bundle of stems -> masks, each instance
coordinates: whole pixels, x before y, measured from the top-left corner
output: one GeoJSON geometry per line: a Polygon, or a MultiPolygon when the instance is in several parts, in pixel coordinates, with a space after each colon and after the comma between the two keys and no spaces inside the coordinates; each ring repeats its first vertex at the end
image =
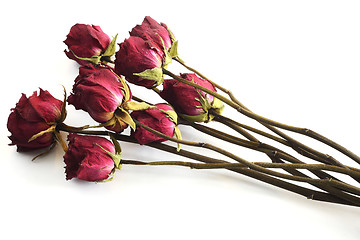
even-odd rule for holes
{"type": "MultiPolygon", "coordinates": [[[[214,112],[215,117],[214,120],[224,124],[238,132],[245,139],[231,135],[205,125],[191,122],[181,119],[179,124],[187,125],[201,132],[235,145],[251,149],[266,154],[271,160],[271,162],[250,162],[230,152],[210,144],[203,142],[193,142],[170,137],[147,126],[138,121],[134,120],[137,126],[143,128],[152,133],[172,142],[178,143],[194,147],[203,148],[220,154],[235,161],[233,162],[227,161],[210,157],[182,149],[178,152],[176,148],[163,143],[151,143],[146,145],[154,148],[191,159],[197,162],[181,161],[163,161],[147,162],[135,160],[126,160],[122,159],[122,164],[161,166],[166,165],[174,165],[188,167],[195,169],[215,169],[219,168],[226,169],[247,176],[292,192],[313,200],[356,206],[360,206],[360,189],[333,176],[333,173],[347,175],[359,182],[360,176],[360,169],[343,165],[335,159],[325,154],[320,153],[289,137],[273,126],[259,121],[261,123],[268,128],[279,134],[277,136],[237,122],[214,112]],[[284,145],[292,148],[302,155],[317,161],[322,164],[309,164],[304,162],[284,151],[278,148],[265,143],[261,142],[249,132],[251,132],[261,135],[284,145]],[[313,178],[302,172],[298,169],[306,169],[318,178],[313,178]],[[315,189],[302,186],[296,183],[306,183],[315,187],[315,189]],[[273,170],[271,169],[280,169],[285,170],[288,174],[273,170]]],[[[107,131],[99,131],[89,130],[68,126],[64,124],[57,125],[57,130],[76,133],[107,136],[111,133],[107,131]]],[[[135,139],[129,136],[122,134],[112,134],[117,140],[134,143],[138,143],[135,139]]],[[[139,102],[144,102],[143,100],[133,95],[133,99],[139,102]]]]}
{"type": "MultiPolygon", "coordinates": [[[[232,161],[228,161],[207,156],[183,149],[179,151],[175,148],[163,143],[151,143],[145,145],[197,161],[161,161],[149,162],[134,160],[121,160],[122,164],[147,165],[155,166],[164,165],[175,165],[199,169],[208,169],[223,168],[256,179],[314,200],[336,203],[354,206],[360,206],[360,188],[339,179],[338,176],[343,175],[350,177],[360,184],[360,169],[345,165],[333,157],[314,149],[286,134],[284,130],[307,136],[323,143],[340,152],[360,165],[360,158],[348,149],[318,133],[306,128],[300,128],[278,122],[261,116],[253,112],[244,105],[227,89],[215,83],[196,70],[190,67],[176,56],[175,61],[204,79],[208,80],[219,90],[226,94],[229,98],[192,82],[188,81],[164,68],[163,73],[180,82],[191,86],[217,98],[243,115],[258,122],[270,131],[270,133],[233,120],[210,109],[209,113],[215,116],[213,120],[225,125],[239,133],[237,137],[202,124],[191,122],[180,118],[178,124],[189,126],[198,131],[234,145],[264,153],[272,162],[251,162],[219,147],[205,142],[194,142],[170,137],[145,125],[139,121],[134,120],[137,127],[141,127],[152,133],[172,142],[193,147],[202,148],[219,154],[232,161]],[[293,150],[303,157],[319,163],[311,164],[290,154],[284,150],[261,141],[253,135],[254,133],[284,146],[293,150]],[[305,187],[301,183],[307,183],[311,188],[305,187]],[[309,173],[304,173],[301,169],[305,169],[309,173]],[[310,173],[316,177],[311,177],[310,173]]],[[[123,134],[114,134],[107,131],[98,131],[68,126],[64,124],[59,124],[56,130],[76,133],[107,136],[111,134],[118,140],[128,142],[137,143],[136,139],[123,134]]],[[[133,95],[133,100],[140,102],[146,102],[133,95]]],[[[152,88],[156,93],[160,93],[160,89],[152,88]]]]}

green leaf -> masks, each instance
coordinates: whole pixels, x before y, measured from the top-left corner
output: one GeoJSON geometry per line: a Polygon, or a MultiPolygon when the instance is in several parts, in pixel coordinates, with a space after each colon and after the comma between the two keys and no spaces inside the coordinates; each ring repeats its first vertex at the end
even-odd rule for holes
{"type": "MultiPolygon", "coordinates": [[[[182,138],[181,133],[178,127],[176,125],[175,127],[174,132],[177,139],[182,140],[182,138]]],[[[181,143],[177,143],[177,151],[179,152],[182,146],[182,145],[181,143]]]]}
{"type": "Polygon", "coordinates": [[[178,57],[179,53],[178,55],[178,41],[176,41],[178,40],[174,41],[169,51],[169,54],[171,58],[173,58],[178,57]]]}
{"type": "Polygon", "coordinates": [[[144,102],[137,102],[131,101],[133,102],[125,102],[122,106],[124,109],[129,110],[137,111],[138,110],[145,110],[151,107],[152,106],[144,102]]]}
{"type": "Polygon", "coordinates": [[[98,126],[101,127],[111,126],[115,126],[117,120],[115,114],[111,119],[104,123],[99,124],[98,126]]]}
{"type": "Polygon", "coordinates": [[[96,55],[95,55],[90,58],[85,58],[77,56],[72,50],[70,50],[75,57],[81,60],[83,60],[91,62],[97,65],[100,63],[101,55],[100,56],[96,55]]]}
{"type": "Polygon", "coordinates": [[[160,111],[166,114],[171,121],[176,124],[177,124],[178,115],[177,114],[175,111],[171,110],[166,111],[162,109],[155,107],[153,107],[160,111]]]}
{"type": "Polygon", "coordinates": [[[214,97],[214,99],[213,103],[211,107],[219,114],[221,114],[223,111],[225,106],[224,105],[222,101],[217,98],[214,97]]]}
{"type": "MultiPolygon", "coordinates": [[[[214,98],[213,104],[212,104],[211,108],[215,110],[216,113],[221,114],[223,111],[225,106],[224,105],[222,101],[217,98],[214,98]]],[[[215,117],[211,114],[209,114],[209,118],[208,122],[212,120],[215,117]]]]}
{"type": "Polygon", "coordinates": [[[31,138],[27,141],[30,142],[47,133],[50,133],[55,131],[56,125],[53,125],[51,126],[47,129],[36,134],[31,137],[31,138]]]}
{"type": "Polygon", "coordinates": [[[121,163],[120,165],[121,159],[121,154],[114,154],[111,156],[113,160],[116,167],[117,168],[119,168],[117,169],[121,168],[121,163]]]}
{"type": "Polygon", "coordinates": [[[165,54],[163,62],[163,68],[164,66],[165,70],[172,61],[172,58],[170,54],[166,49],[164,52],[165,54]]]}
{"type": "Polygon", "coordinates": [[[178,116],[176,112],[171,110],[167,110],[169,111],[164,111],[168,116],[170,120],[176,124],[177,124],[177,122],[178,116]]]}
{"type": "Polygon", "coordinates": [[[190,122],[207,122],[209,121],[209,117],[207,112],[199,115],[194,115],[196,116],[189,115],[178,113],[179,116],[184,119],[190,122]]]}
{"type": "Polygon", "coordinates": [[[170,29],[166,26],[166,30],[168,31],[171,41],[174,42],[176,41],[175,37],[170,29]]]}
{"type": "Polygon", "coordinates": [[[113,144],[115,148],[116,154],[121,154],[122,150],[121,151],[121,147],[119,143],[114,136],[114,134],[109,132],[108,134],[113,143],[113,144]]]}
{"type": "Polygon", "coordinates": [[[121,108],[117,108],[121,111],[116,111],[116,116],[115,114],[116,118],[117,118],[122,121],[129,125],[135,132],[136,126],[136,124],[135,123],[128,112],[125,110],[121,108]]]}
{"type": "Polygon", "coordinates": [[[138,76],[144,79],[152,80],[157,82],[157,85],[161,84],[164,78],[162,68],[154,68],[152,69],[148,69],[140,73],[134,73],[134,75],[138,76]]]}
{"type": "Polygon", "coordinates": [[[108,151],[101,146],[102,145],[97,144],[95,144],[107,153],[112,159],[113,160],[116,167],[117,168],[119,168],[121,159],[121,154],[119,154],[115,153],[115,154],[109,151],[108,151]]]}
{"type": "Polygon", "coordinates": [[[124,102],[126,102],[130,100],[131,95],[130,90],[126,82],[122,77],[115,73],[115,71],[113,69],[109,68],[111,71],[118,79],[121,83],[123,87],[121,88],[123,92],[124,98],[124,102]]]}
{"type": "Polygon", "coordinates": [[[103,56],[108,57],[110,57],[114,55],[116,47],[116,40],[118,35],[117,33],[110,43],[108,47],[103,54],[103,56]]]}

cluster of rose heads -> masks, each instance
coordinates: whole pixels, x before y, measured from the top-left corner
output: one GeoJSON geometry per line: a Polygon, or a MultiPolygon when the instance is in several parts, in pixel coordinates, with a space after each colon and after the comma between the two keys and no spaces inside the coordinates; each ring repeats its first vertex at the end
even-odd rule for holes
{"type": "MultiPolygon", "coordinates": [[[[17,145],[17,151],[25,151],[42,150],[41,154],[50,150],[59,142],[66,152],[64,156],[66,179],[77,178],[88,181],[103,181],[111,178],[115,170],[121,167],[120,160],[120,147],[114,136],[122,134],[125,128],[131,127],[130,136],[142,145],[166,140],[162,136],[137,125],[141,123],[166,136],[182,138],[178,127],[178,117],[191,122],[207,122],[212,119],[211,108],[220,114],[224,104],[211,95],[173,79],[164,79],[164,71],[174,59],[178,57],[178,42],[165,24],[160,24],[150,17],[146,17],[141,25],[135,26],[130,32],[130,36],[120,44],[116,44],[117,35],[112,39],[98,26],[82,24],[76,24],[72,26],[64,42],[67,46],[65,53],[68,58],[76,61],[79,65],[79,74],[75,79],[71,94],[63,101],[56,99],[47,91],[41,89],[38,96],[36,92],[28,98],[23,94],[15,108],[11,109],[7,125],[10,132],[11,145],[17,145]],[[79,110],[87,112],[92,119],[100,124],[96,126],[72,127],[64,123],[66,116],[66,102],[79,110]],[[150,89],[159,87],[163,89],[157,89],[159,94],[167,103],[151,104],[134,100],[128,83],[145,87],[150,89]],[[91,133],[84,131],[90,127],[105,128],[110,135],[112,142],[103,137],[86,135],[91,133]],[[69,132],[67,142],[61,137],[60,131],[69,132]]],[[[196,74],[184,73],[179,76],[184,79],[216,92],[215,86],[207,80],[200,78],[196,74]]]]}

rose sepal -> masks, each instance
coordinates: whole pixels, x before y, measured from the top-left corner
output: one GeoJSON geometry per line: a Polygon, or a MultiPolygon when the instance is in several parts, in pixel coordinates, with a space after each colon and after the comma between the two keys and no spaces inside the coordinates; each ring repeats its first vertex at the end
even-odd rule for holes
{"type": "Polygon", "coordinates": [[[110,57],[114,55],[115,53],[116,46],[116,42],[118,34],[116,34],[114,38],[111,41],[108,47],[102,55],[104,57],[110,57]]]}
{"type": "Polygon", "coordinates": [[[136,111],[141,110],[145,110],[151,108],[151,105],[148,104],[144,102],[136,102],[132,101],[130,102],[125,102],[122,106],[124,109],[129,110],[136,111]]]}
{"type": "Polygon", "coordinates": [[[154,68],[150,69],[147,69],[144,71],[140,73],[134,73],[132,74],[140,77],[144,79],[151,80],[155,81],[155,84],[151,87],[155,87],[159,85],[164,81],[164,77],[163,73],[162,68],[154,68]]]}
{"type": "Polygon", "coordinates": [[[99,65],[100,61],[101,63],[101,57],[103,56],[99,55],[95,55],[89,58],[85,58],[77,56],[70,48],[71,53],[78,59],[86,61],[93,63],[97,65],[99,65]]]}
{"type": "MultiPolygon", "coordinates": [[[[177,127],[179,126],[175,126],[174,131],[174,133],[177,139],[182,140],[182,136],[179,128],[177,127]]],[[[177,151],[178,153],[181,149],[182,145],[181,143],[177,143],[177,151]]]]}

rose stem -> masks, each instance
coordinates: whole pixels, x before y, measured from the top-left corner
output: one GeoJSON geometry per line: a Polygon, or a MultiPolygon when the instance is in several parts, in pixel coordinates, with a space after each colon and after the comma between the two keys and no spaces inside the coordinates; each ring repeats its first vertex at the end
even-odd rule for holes
{"type": "MultiPolygon", "coordinates": [[[[309,132],[309,134],[314,134],[314,136],[309,136],[318,140],[336,149],[354,160],[359,163],[360,159],[360,157],[356,155],[349,150],[327,138],[315,132],[305,128],[295,128],[299,130],[294,132],[301,131],[297,133],[300,133],[306,135],[308,134],[302,132],[309,132]],[[317,137],[315,137],[316,134],[317,137]],[[317,139],[320,138],[322,139],[317,139]]],[[[211,82],[215,87],[219,89],[225,93],[229,96],[231,100],[243,108],[251,112],[251,110],[249,109],[244,105],[233,95],[231,91],[223,87],[212,81],[196,70],[186,65],[183,61],[178,61],[180,60],[175,58],[174,60],[175,60],[189,70],[192,71],[197,74],[201,77],[211,82]]],[[[286,129],[290,131],[292,130],[288,129],[286,129]]]]}
{"type": "MultiPolygon", "coordinates": [[[[332,157],[328,155],[323,154],[297,141],[285,134],[270,125],[267,124],[272,121],[273,120],[271,120],[263,122],[265,118],[262,119],[262,117],[255,114],[247,109],[240,106],[228,99],[219,94],[216,93],[208,89],[198,85],[192,82],[187,81],[176,75],[170,72],[163,68],[163,72],[168,75],[179,81],[204,91],[223,101],[237,110],[241,113],[245,113],[245,115],[258,121],[279,135],[297,146],[299,145],[306,150],[332,162],[328,164],[333,164],[335,165],[344,167],[344,165],[339,162],[332,157]],[[255,118],[251,117],[255,115],[255,118]]],[[[360,182],[360,179],[356,178],[353,178],[357,181],[360,182]]],[[[281,127],[281,126],[280,122],[279,124],[275,125],[281,127]]],[[[294,147],[292,147],[296,150],[298,148],[294,147]]],[[[287,129],[290,130],[292,129],[287,129]]]]}
{"type": "MultiPolygon", "coordinates": [[[[202,132],[218,138],[238,145],[266,153],[270,158],[274,162],[282,162],[278,157],[294,163],[304,163],[290,155],[280,150],[269,145],[263,144],[261,145],[267,147],[268,149],[260,147],[260,142],[254,137],[250,134],[244,134],[244,129],[242,132],[243,135],[252,140],[252,142],[246,141],[233,136],[205,126],[193,123],[183,120],[183,124],[192,126],[194,128],[202,132]],[[275,156],[278,159],[274,159],[275,156]]],[[[321,171],[312,172],[320,178],[324,178],[333,179],[340,181],[331,175],[321,171]]],[[[290,170],[292,175],[306,176],[306,175],[298,171],[290,170]]],[[[145,102],[141,99],[133,95],[133,99],[139,102],[145,102]]],[[[236,130],[239,131],[239,127],[236,126],[236,130]]],[[[147,104],[152,105],[151,102],[147,104]]],[[[275,135],[274,138],[278,138],[275,135]]],[[[279,139],[283,141],[285,140],[279,139]]],[[[154,91],[157,92],[159,91],[154,91]]]]}
{"type": "Polygon", "coordinates": [[[296,127],[277,122],[267,118],[263,117],[252,112],[246,108],[241,103],[240,105],[233,101],[228,99],[225,97],[206,88],[184,79],[163,68],[163,73],[173,78],[178,81],[188,85],[192,86],[201,90],[215,97],[224,102],[239,112],[249,117],[262,123],[268,124],[272,126],[278,127],[282,129],[287,130],[301,134],[315,139],[335,149],[344,154],[352,159],[356,162],[360,164],[360,157],[353,153],[349,150],[333,141],[309,129],[296,127]]]}
{"type": "MultiPolygon", "coordinates": [[[[345,174],[357,176],[360,176],[360,170],[356,168],[351,168],[347,169],[331,165],[321,164],[307,164],[303,163],[293,164],[281,164],[275,163],[257,162],[253,163],[268,168],[275,168],[296,169],[319,170],[327,170],[345,174]]],[[[85,130],[81,127],[74,127],[68,126],[64,124],[61,124],[58,129],[63,131],[91,135],[95,135],[108,136],[109,131],[85,130]]],[[[123,135],[116,134],[115,136],[120,140],[129,142],[133,143],[137,143],[136,140],[130,137],[123,135]]],[[[239,163],[235,163],[239,166],[247,166],[239,163]]],[[[221,160],[222,163],[228,163],[225,161],[221,160]]],[[[280,151],[275,154],[282,154],[280,151]]],[[[287,159],[290,159],[290,157],[283,157],[287,159]]],[[[185,151],[184,149],[180,151],[185,151]]],[[[195,159],[198,160],[200,159],[195,159]]]]}
{"type": "MultiPolygon", "coordinates": [[[[329,202],[354,206],[358,206],[358,204],[354,204],[335,195],[310,189],[293,184],[277,178],[272,177],[262,173],[250,169],[240,168],[235,169],[227,169],[238,173],[258,180],[283,189],[303,196],[313,200],[329,202]]],[[[177,148],[160,143],[148,143],[147,146],[171,153],[181,156],[207,163],[224,163],[225,161],[212,158],[184,150],[178,152],[177,148]]],[[[57,126],[57,129],[68,132],[84,134],[108,136],[109,132],[107,131],[85,130],[78,128],[71,127],[63,124],[57,126]]],[[[138,144],[134,138],[123,135],[117,134],[113,136],[118,140],[138,144]]]]}
{"type": "Polygon", "coordinates": [[[180,143],[191,146],[205,148],[219,153],[223,155],[233,159],[239,162],[244,164],[250,168],[257,171],[274,176],[290,180],[298,181],[302,182],[306,182],[310,184],[318,184],[329,192],[336,194],[342,198],[344,198],[360,206],[360,199],[354,196],[350,195],[338,190],[337,188],[343,189],[350,192],[355,194],[360,195],[360,189],[356,187],[350,185],[336,180],[328,179],[314,179],[306,177],[299,176],[286,174],[270,170],[254,164],[239,157],[231,153],[210,144],[204,143],[187,141],[174,138],[170,137],[147,126],[134,119],[136,125],[145,129],[150,132],[170,141],[180,143]]]}
{"type": "Polygon", "coordinates": [[[62,148],[64,151],[65,153],[68,149],[67,145],[62,137],[59,132],[60,131],[55,130],[54,133],[55,137],[60,144],[62,148]]]}
{"type": "MultiPolygon", "coordinates": [[[[352,203],[345,199],[339,197],[335,195],[310,189],[293,184],[280,179],[276,178],[270,176],[251,169],[245,168],[239,168],[235,169],[227,169],[238,173],[278,187],[303,196],[309,199],[313,200],[345,204],[353,206],[358,206],[358,204],[352,203]]],[[[207,163],[219,162],[222,163],[226,161],[211,158],[191,152],[182,149],[179,153],[176,148],[162,143],[151,143],[145,145],[151,147],[178,155],[196,160],[207,163]]],[[[118,139],[124,141],[129,140],[134,143],[138,143],[136,141],[127,136],[118,135],[118,139]]]]}
{"type": "MultiPolygon", "coordinates": [[[[215,112],[212,113],[216,116],[214,120],[222,123],[232,128],[242,134],[241,130],[244,128],[276,141],[288,146],[291,146],[288,142],[274,136],[265,132],[259,130],[234,121],[234,120],[230,119],[218,114],[215,112]]],[[[212,83],[215,87],[219,89],[228,95],[233,102],[234,102],[245,109],[251,111],[245,106],[238,100],[236,98],[232,93],[231,91],[227,89],[212,81],[208,78],[199,72],[195,69],[187,65],[182,61],[176,58],[173,59],[175,60],[189,70],[193,72],[212,83]]],[[[303,151],[303,149],[299,149],[298,147],[292,147],[298,152],[301,154],[314,159],[314,155],[307,152],[303,151]]],[[[271,130],[275,130],[274,129],[266,124],[259,122],[262,124],[267,127],[271,130]]],[[[292,140],[290,137],[286,136],[288,140],[292,140]]],[[[320,160],[317,158],[315,158],[315,160],[320,160]]],[[[328,157],[327,155],[325,159],[329,158],[328,157]]],[[[281,132],[278,129],[277,132],[281,132]]],[[[295,142],[293,141],[293,143],[297,143],[295,142]]],[[[319,161],[322,162],[324,161],[319,161]]],[[[335,164],[338,165],[340,164],[335,164]]]]}
{"type": "MultiPolygon", "coordinates": [[[[199,124],[191,123],[187,123],[196,129],[200,131],[228,142],[241,146],[250,148],[267,154],[273,156],[279,156],[278,162],[283,162],[279,159],[283,159],[289,162],[293,163],[297,163],[304,164],[303,162],[285,152],[270,145],[258,142],[252,146],[243,145],[244,140],[235,137],[219,131],[199,124]]],[[[313,173],[320,178],[325,179],[323,178],[334,179],[339,180],[329,174],[321,171],[311,171],[312,169],[308,170],[313,173]]],[[[292,171],[291,174],[296,175],[307,176],[300,172],[296,172],[292,171]]],[[[348,168],[342,168],[346,171],[348,168]]],[[[248,143],[253,143],[252,141],[248,143]]]]}
{"type": "MultiPolygon", "coordinates": [[[[247,168],[249,167],[241,163],[231,163],[227,162],[221,163],[199,163],[180,161],[164,161],[144,162],[133,160],[127,160],[121,159],[121,163],[127,164],[152,165],[167,165],[180,166],[187,167],[195,169],[221,169],[226,168],[224,169],[234,168],[232,169],[241,168],[247,168]]],[[[265,168],[295,169],[313,169],[317,170],[318,169],[327,170],[354,176],[360,176],[360,172],[351,170],[346,170],[343,168],[329,165],[319,164],[296,164],[276,163],[256,162],[252,163],[265,168]]]]}
{"type": "MultiPolygon", "coordinates": [[[[245,140],[240,140],[233,136],[223,133],[218,134],[215,129],[212,129],[205,126],[192,124],[184,120],[187,124],[192,125],[192,127],[198,130],[206,133],[213,136],[217,133],[216,137],[221,139],[241,146],[246,147],[257,150],[257,151],[261,151],[261,148],[258,146],[253,147],[254,145],[250,146],[247,144],[243,144],[245,140]],[[227,136],[227,138],[224,137],[227,136]]],[[[280,150],[268,145],[267,145],[270,149],[275,150],[270,152],[265,150],[261,152],[263,152],[267,154],[273,162],[285,163],[278,158],[280,157],[288,161],[293,162],[299,163],[303,163],[303,162],[280,150]]],[[[341,181],[331,175],[321,171],[316,171],[308,170],[317,176],[322,179],[332,179],[341,181]]],[[[291,169],[287,169],[288,172],[294,175],[305,177],[309,177],[301,172],[291,169]]],[[[242,134],[254,141],[259,141],[250,134],[242,134]]],[[[139,102],[145,102],[141,99],[134,96],[133,95],[133,99],[139,102]]],[[[321,189],[325,190],[325,189],[317,185],[311,184],[321,189]]],[[[151,103],[147,103],[151,105],[151,103]]],[[[157,92],[159,91],[154,91],[157,92]]],[[[260,143],[255,143],[258,144],[260,143]]]]}
{"type": "MultiPolygon", "coordinates": [[[[346,168],[348,168],[348,167],[344,165],[331,156],[321,153],[293,139],[272,126],[265,126],[267,127],[276,133],[277,133],[285,138],[289,141],[291,141],[291,147],[300,154],[307,157],[320,162],[323,163],[339,166],[346,168]]],[[[237,122],[224,116],[220,115],[213,111],[214,112],[211,113],[215,115],[215,119],[220,121],[227,125],[235,130],[237,130],[237,122]]],[[[360,182],[360,178],[352,178],[358,182],[360,182]]]]}
{"type": "Polygon", "coordinates": [[[216,114],[217,113],[211,113],[217,116],[214,117],[214,121],[217,121],[233,129],[234,130],[239,132],[239,128],[245,128],[253,132],[269,138],[285,145],[291,147],[300,154],[305,156],[323,163],[331,164],[332,163],[328,161],[328,156],[322,158],[316,155],[298,147],[290,144],[289,142],[285,140],[272,135],[267,133],[245,125],[241,123],[235,121],[224,116],[216,114]]]}

